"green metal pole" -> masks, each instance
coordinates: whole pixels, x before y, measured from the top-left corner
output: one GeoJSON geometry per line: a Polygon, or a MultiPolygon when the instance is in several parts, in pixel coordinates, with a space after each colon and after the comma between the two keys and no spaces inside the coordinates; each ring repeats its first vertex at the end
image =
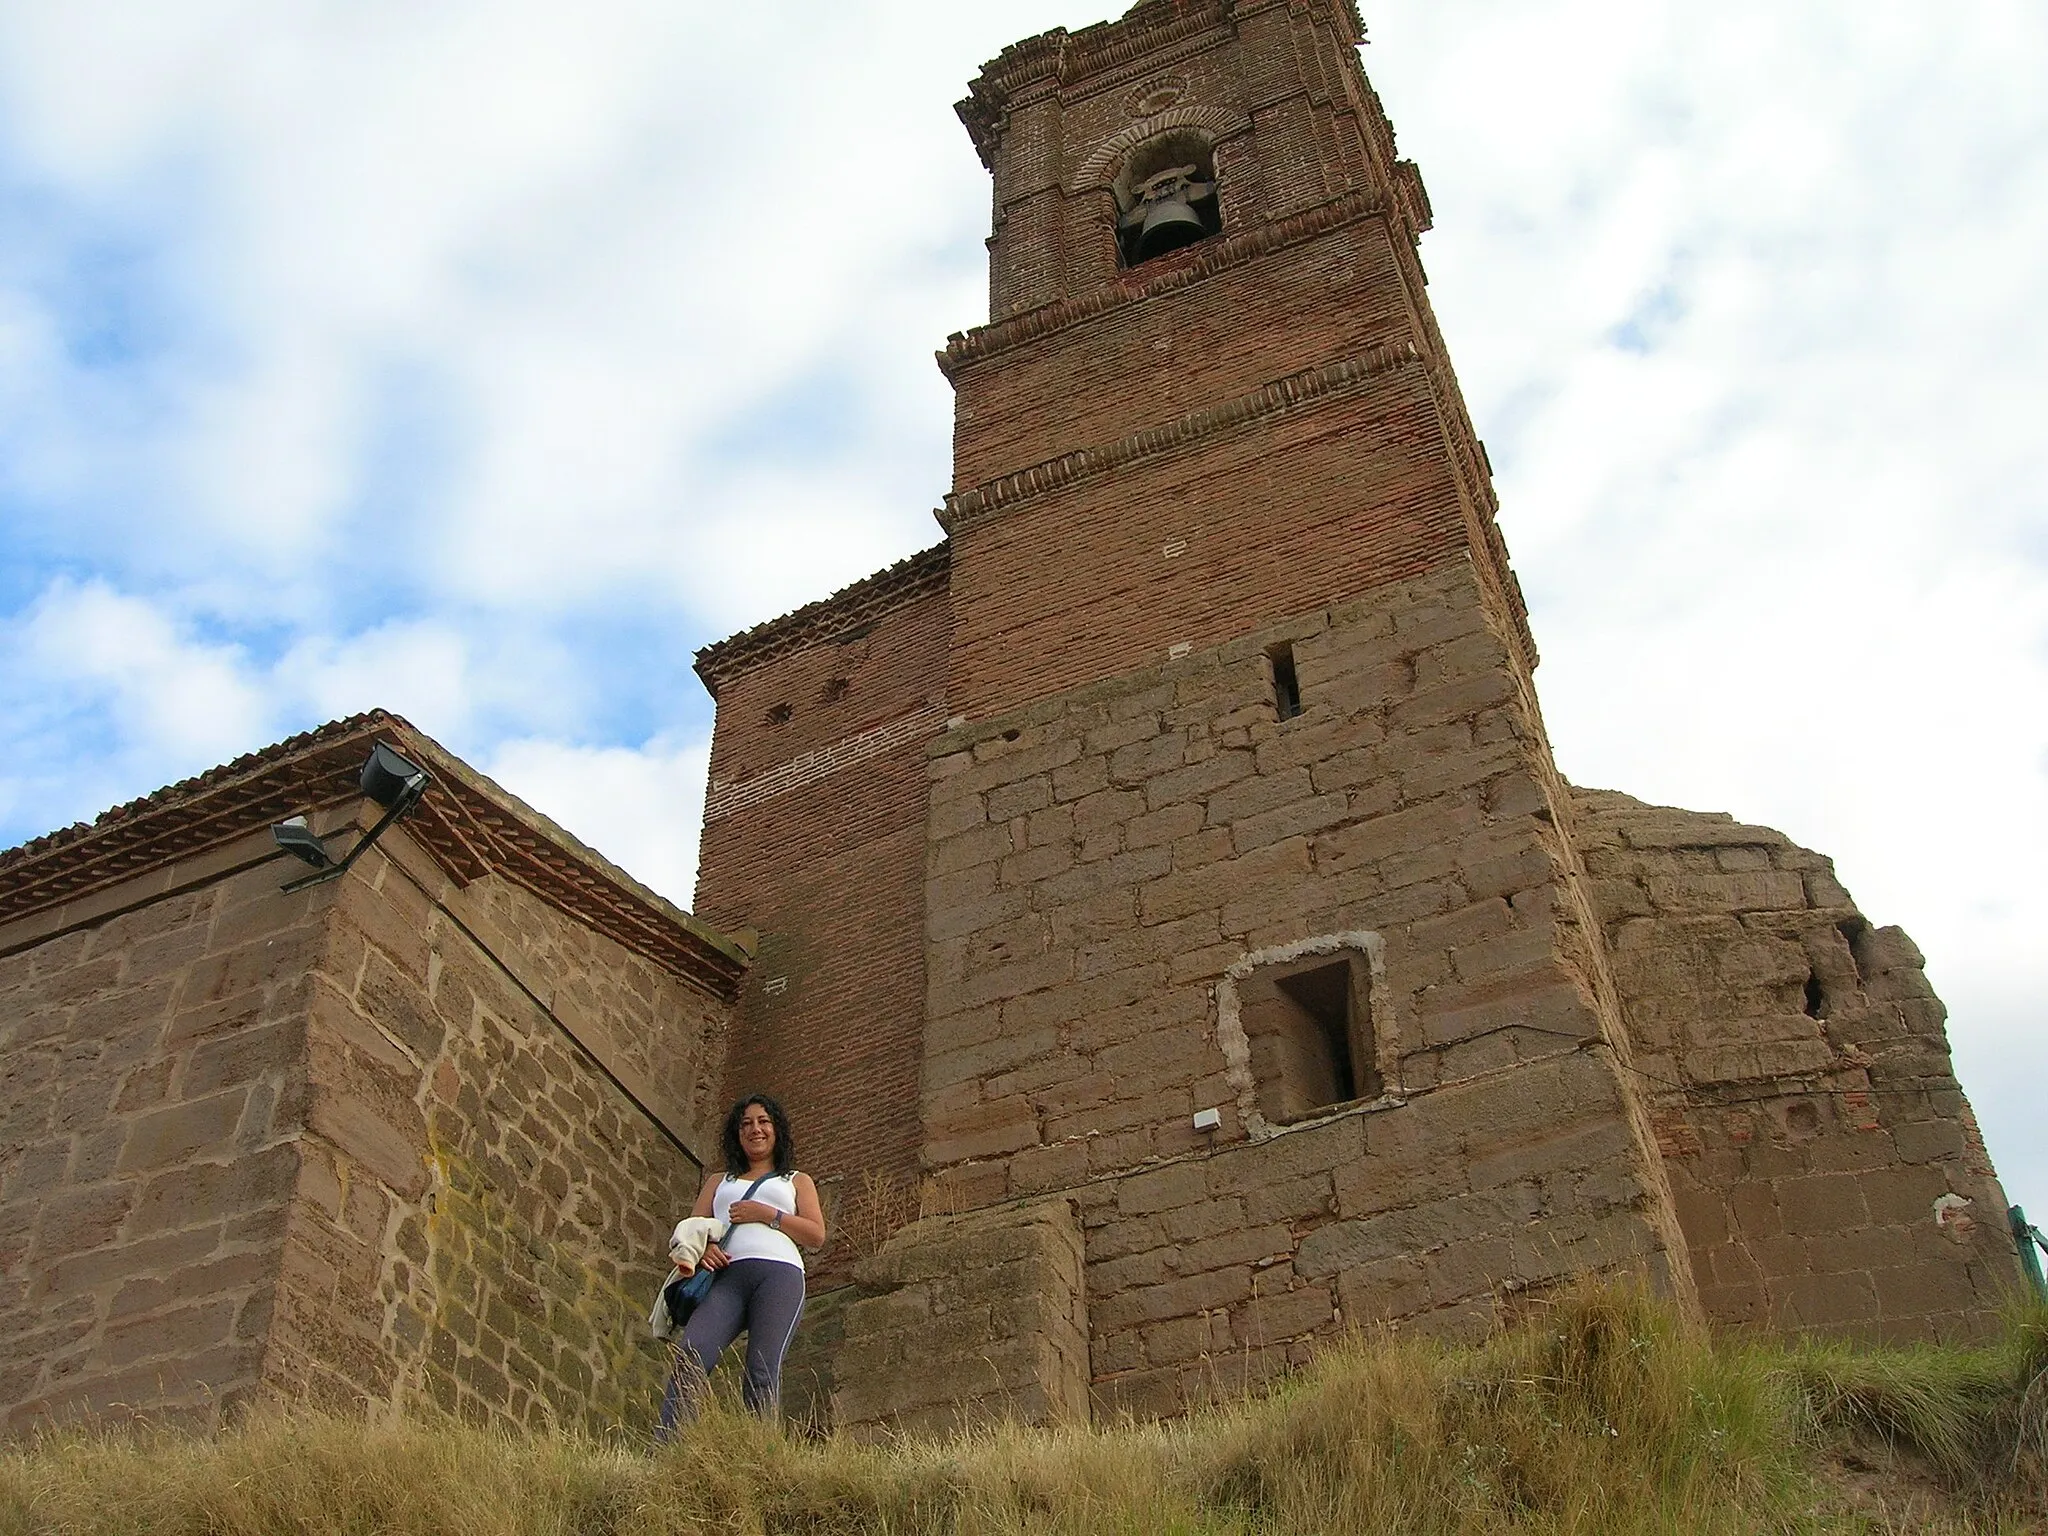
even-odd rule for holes
{"type": "Polygon", "coordinates": [[[2039,1229],[2029,1223],[2022,1208],[2014,1204],[2009,1211],[2009,1221],[2018,1248],[2023,1270],[2036,1294],[2048,1297],[2048,1278],[2044,1278],[2039,1252],[2048,1252],[2048,1241],[2039,1229]]]}

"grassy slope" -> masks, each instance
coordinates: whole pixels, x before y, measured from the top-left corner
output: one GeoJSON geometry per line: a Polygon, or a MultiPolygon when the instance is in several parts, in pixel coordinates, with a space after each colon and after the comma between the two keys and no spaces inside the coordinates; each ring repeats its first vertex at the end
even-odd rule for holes
{"type": "Polygon", "coordinates": [[[382,1428],[304,1417],[261,1419],[222,1439],[64,1436],[0,1455],[0,1532],[238,1536],[291,1532],[439,1533],[901,1533],[1124,1532],[1163,1533],[1716,1532],[2048,1529],[2048,1307],[2016,1313],[2001,1345],[1980,1351],[1808,1348],[1711,1342],[1682,1328],[1665,1309],[1625,1289],[1586,1288],[1480,1349],[1380,1338],[1352,1340],[1280,1391],[1172,1424],[1047,1431],[1008,1430],[877,1448],[783,1435],[726,1411],[710,1417],[671,1451],[417,1423],[382,1428]]]}

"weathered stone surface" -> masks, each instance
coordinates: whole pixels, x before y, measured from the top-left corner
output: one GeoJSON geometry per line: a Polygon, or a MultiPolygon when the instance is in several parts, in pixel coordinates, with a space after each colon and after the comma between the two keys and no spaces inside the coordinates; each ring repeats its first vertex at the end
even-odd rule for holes
{"type": "Polygon", "coordinates": [[[662,1050],[686,1087],[668,1105],[680,1132],[700,1142],[715,1106],[726,1006],[516,891],[472,885],[460,923],[429,895],[431,869],[397,830],[343,882],[287,896],[273,861],[232,869],[211,887],[130,907],[89,928],[0,955],[0,990],[25,983],[49,1022],[31,1038],[0,1038],[0,1124],[39,1153],[13,1159],[0,1189],[0,1237],[23,1292],[3,1305],[7,1430],[114,1408],[213,1424],[259,1393],[359,1409],[429,1398],[451,1409],[521,1423],[568,1417],[606,1428],[647,1419],[666,1361],[643,1335],[665,1227],[693,1198],[699,1164],[617,1085],[662,1050]],[[533,996],[544,976],[553,1011],[533,996]]]}
{"type": "MultiPolygon", "coordinates": [[[[627,918],[586,924],[625,884],[587,859],[545,902],[552,852],[511,880],[484,853],[508,823],[404,823],[343,882],[285,896],[263,828],[35,911],[0,932],[0,1391],[9,1427],[128,1401],[209,1421],[262,1390],[355,1412],[423,1398],[480,1421],[644,1421],[663,1365],[639,1334],[667,1223],[686,1208],[727,1095],[763,1086],[783,1096],[835,1213],[869,1179],[871,1258],[816,1308],[792,1395],[858,1433],[1114,1410],[1157,1415],[1270,1381],[1353,1322],[1466,1338],[1562,1276],[1628,1268],[1720,1322],[1929,1337],[1981,1329],[2014,1258],[1916,947],[1859,915],[1827,862],[1772,830],[1568,788],[1557,776],[1533,694],[1534,643],[1493,517],[1489,471],[1446,362],[1414,251],[1428,208],[1357,65],[1354,8],[1310,0],[1237,10],[1145,5],[1111,25],[1004,54],[964,110],[995,183],[990,325],[951,339],[942,359],[958,405],[948,543],[699,656],[718,701],[699,898],[714,923],[760,930],[736,1009],[648,956],[627,918]],[[1104,214],[1139,170],[1131,124],[1189,111],[1173,150],[1216,159],[1219,237],[1126,266],[1104,214]]],[[[857,1245],[841,1239],[815,1277],[844,1281],[857,1245]]]]}
{"type": "Polygon", "coordinates": [[[859,1438],[886,1433],[954,1430],[1005,1417],[1035,1424],[1086,1419],[1088,1411],[1088,1326],[1083,1281],[1081,1229],[1070,1202],[1059,1200],[965,1216],[927,1218],[902,1229],[855,1270],[859,1295],[837,1311],[841,1340],[831,1358],[831,1398],[833,1423],[859,1438]]]}
{"type": "Polygon", "coordinates": [[[1777,832],[1717,816],[1649,806],[1610,792],[1576,792],[1576,823],[1603,872],[1589,887],[1610,946],[1638,1063],[1648,1073],[1653,1115],[1709,1316],[1718,1321],[1900,1339],[1973,1337],[1991,1330],[2014,1262],[2004,1223],[1995,1219],[1938,1227],[1935,1200],[1960,1194],[1974,1211],[2002,1213],[2005,1202],[1947,1060],[1940,1010],[1926,983],[1919,951],[1900,930],[1871,928],[1820,859],[1777,832]]]}
{"type": "MultiPolygon", "coordinates": [[[[40,1016],[40,1028],[0,1034],[0,1135],[16,1155],[0,1154],[0,1235],[20,1291],[0,1308],[9,1393],[0,1400],[0,1423],[10,1434],[87,1413],[138,1412],[209,1423],[257,1390],[263,1340],[234,1332],[238,1315],[277,1283],[282,1215],[296,1176],[292,1110],[305,1066],[294,1042],[304,974],[318,954],[321,906],[281,894],[267,870],[234,869],[208,888],[152,899],[143,889],[104,902],[110,914],[77,930],[0,954],[0,992],[10,993],[9,1017],[40,1016]]],[[[0,926],[0,952],[9,950],[10,930],[0,926]]]]}

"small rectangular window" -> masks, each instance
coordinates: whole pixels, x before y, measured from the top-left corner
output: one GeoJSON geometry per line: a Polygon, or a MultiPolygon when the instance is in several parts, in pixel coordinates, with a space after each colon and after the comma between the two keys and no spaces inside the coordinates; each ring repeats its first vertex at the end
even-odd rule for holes
{"type": "Polygon", "coordinates": [[[1294,718],[1302,712],[1301,700],[1291,643],[1282,642],[1267,651],[1278,718],[1284,720],[1294,718]]]}
{"type": "Polygon", "coordinates": [[[1247,1036],[1261,1114],[1271,1123],[1284,1124],[1346,1102],[1377,1097],[1380,1091],[1369,1013],[1369,974],[1362,956],[1350,951],[1261,967],[1245,980],[1240,991],[1241,1019],[1247,1036]]]}

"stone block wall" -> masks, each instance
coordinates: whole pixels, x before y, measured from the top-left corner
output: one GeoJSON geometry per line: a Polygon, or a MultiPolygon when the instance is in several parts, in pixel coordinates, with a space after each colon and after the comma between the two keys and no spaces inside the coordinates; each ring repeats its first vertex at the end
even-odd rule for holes
{"type": "Polygon", "coordinates": [[[202,1426],[216,1423],[260,1389],[306,1104],[306,1013],[312,971],[321,946],[326,901],[318,894],[280,895],[269,837],[237,841],[167,882],[162,871],[97,894],[82,913],[39,914],[0,928],[0,1430],[12,1434],[86,1413],[113,1420],[134,1412],[202,1426]]]}
{"type": "Polygon", "coordinates": [[[860,1439],[887,1433],[944,1433],[1004,1419],[1031,1424],[1086,1422],[1089,1412],[1089,1327],[1084,1296],[1081,1229],[1070,1202],[1059,1200],[962,1216],[930,1218],[903,1229],[857,1267],[855,1294],[836,1319],[841,1337],[833,1359],[833,1424],[860,1439]]]}
{"type": "Polygon", "coordinates": [[[1182,1405],[1225,1355],[1268,1372],[1347,1316],[1359,1321],[1437,1314],[1437,1326],[1466,1326],[1506,1294],[1574,1269],[1642,1266],[1687,1302],[1691,1276],[1639,1102],[1540,731],[1501,616],[1467,561],[951,733],[933,749],[927,913],[930,978],[924,1083],[928,1209],[964,1209],[1070,1191],[1088,1228],[1089,1302],[1097,1389],[1155,1412],[1182,1405]],[[1279,1132],[1257,1115],[1253,1055],[1219,1015],[1218,994],[1231,968],[1268,949],[1290,954],[1318,937],[1345,936],[1371,951],[1376,1103],[1328,1106],[1331,1119],[1279,1132]],[[1291,645],[1302,712],[1281,719],[1267,650],[1291,645]],[[1194,1128],[1195,1110],[1220,1110],[1216,1133],[1194,1128]]]}
{"type": "Polygon", "coordinates": [[[1624,1271],[1644,1275],[1667,1293],[1683,1289],[1657,1223],[1645,1216],[1646,1180],[1612,1071],[1591,1053],[1570,1053],[1289,1129],[1264,1141],[1223,1144],[1150,1169],[1090,1181],[1071,1192],[1085,1224],[1093,1390],[1102,1409],[1160,1417],[1271,1382],[1350,1326],[1380,1325],[1459,1338],[1479,1337],[1524,1300],[1575,1274],[1624,1271]]]}
{"type": "Polygon", "coordinates": [[[644,1326],[669,1226],[693,1200],[717,1099],[731,1006],[492,874],[459,888],[397,827],[342,880],[292,894],[279,887],[296,872],[264,831],[0,930],[0,1430],[13,1433],[79,1413],[216,1423],[258,1396],[382,1414],[427,1399],[474,1419],[636,1427],[648,1423],[666,1361],[644,1326]]]}
{"type": "Polygon", "coordinates": [[[339,886],[314,984],[309,1031],[311,1098],[284,1259],[267,1381],[282,1395],[350,1410],[383,1410],[424,1399],[478,1421],[565,1422],[600,1431],[647,1424],[666,1368],[666,1352],[646,1335],[645,1315],[665,1267],[666,1232],[696,1196],[704,1138],[713,1132],[726,1006],[492,875],[459,890],[398,834],[387,842],[339,886]],[[667,1127],[632,1089],[637,1081],[658,1082],[687,1118],[667,1127]],[[614,1056],[610,1041],[638,1043],[614,1056]]]}
{"type": "Polygon", "coordinates": [[[1998,1306],[2020,1280],[2002,1195],[1949,1059],[1942,1006],[1926,980],[1919,952],[1900,929],[1872,927],[1836,878],[1830,861],[1774,830],[1715,815],[1656,807],[1610,792],[1576,792],[1578,833],[1672,1185],[1709,1317],[1719,1322],[1899,1339],[1973,1337],[1994,1329],[1998,1306]]]}

